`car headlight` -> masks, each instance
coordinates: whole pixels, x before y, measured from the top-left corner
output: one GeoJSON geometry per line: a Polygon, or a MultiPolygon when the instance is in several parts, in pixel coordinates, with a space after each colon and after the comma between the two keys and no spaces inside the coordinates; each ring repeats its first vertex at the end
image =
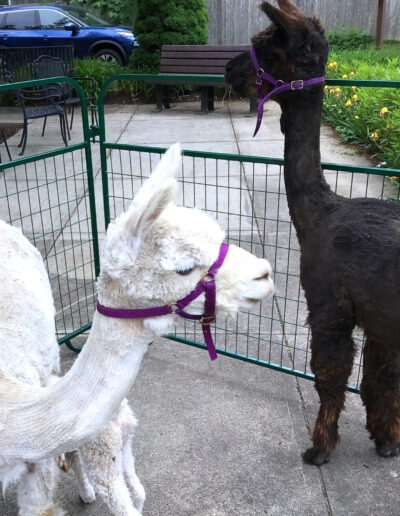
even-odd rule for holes
{"type": "Polygon", "coordinates": [[[134,38],[133,33],[129,32],[118,32],[119,35],[123,37],[128,39],[132,39],[134,38]]]}

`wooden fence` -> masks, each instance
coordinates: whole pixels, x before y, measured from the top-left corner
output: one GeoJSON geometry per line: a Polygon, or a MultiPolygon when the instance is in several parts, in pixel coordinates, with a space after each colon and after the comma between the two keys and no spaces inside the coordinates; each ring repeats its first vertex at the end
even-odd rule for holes
{"type": "MultiPolygon", "coordinates": [[[[209,44],[245,44],[249,43],[252,35],[267,26],[266,16],[256,7],[260,0],[206,0],[210,18],[209,29],[209,44]]],[[[378,4],[378,0],[295,0],[296,5],[306,13],[312,15],[317,15],[323,22],[327,30],[332,29],[342,29],[346,27],[364,28],[367,32],[375,34],[378,4]]],[[[400,39],[400,0],[387,0],[386,15],[384,30],[384,39],[400,39]]]]}

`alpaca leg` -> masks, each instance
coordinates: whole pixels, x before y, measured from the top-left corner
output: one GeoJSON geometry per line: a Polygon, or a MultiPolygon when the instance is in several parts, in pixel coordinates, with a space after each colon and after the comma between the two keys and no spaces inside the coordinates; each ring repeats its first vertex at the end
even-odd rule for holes
{"type": "Polygon", "coordinates": [[[303,458],[305,462],[319,466],[329,460],[331,453],[336,446],[339,439],[338,428],[338,420],[341,412],[344,407],[346,383],[351,372],[354,355],[354,345],[351,335],[352,328],[342,329],[332,332],[332,328],[312,330],[312,349],[311,368],[315,375],[315,387],[320,397],[320,406],[312,437],[313,446],[304,453],[303,458]]]}
{"type": "Polygon", "coordinates": [[[135,460],[132,451],[132,447],[131,438],[126,437],[123,447],[123,463],[125,479],[127,485],[133,498],[134,504],[137,509],[141,513],[143,509],[145,498],[145,490],[138,477],[135,470],[135,460]]]}
{"type": "Polygon", "coordinates": [[[108,507],[110,513],[116,516],[139,516],[140,512],[133,505],[129,490],[124,479],[123,456],[123,439],[124,425],[118,423],[118,413],[115,420],[111,421],[105,429],[94,439],[86,442],[80,449],[80,453],[96,493],[101,497],[103,501],[108,507]]]}
{"type": "Polygon", "coordinates": [[[361,385],[361,396],[367,412],[367,427],[371,437],[375,442],[377,452],[384,457],[400,455],[400,353],[392,350],[369,337],[367,337],[363,355],[363,377],[361,385]]]}
{"type": "Polygon", "coordinates": [[[47,515],[56,516],[61,516],[66,514],[53,503],[53,494],[56,487],[59,471],[57,466],[55,460],[51,458],[40,462],[28,464],[26,473],[22,477],[18,486],[18,492],[17,496],[19,509],[19,516],[43,516],[47,515]]]}
{"type": "Polygon", "coordinates": [[[73,451],[65,454],[67,462],[74,472],[78,482],[78,486],[79,492],[81,498],[84,503],[92,503],[95,499],[95,493],[87,475],[82,459],[78,451],[73,451]]]}
{"type": "Polygon", "coordinates": [[[137,421],[127,399],[124,399],[120,406],[119,411],[116,415],[116,421],[121,429],[122,445],[122,465],[125,481],[129,489],[136,508],[141,512],[142,512],[145,499],[145,491],[135,471],[135,461],[132,449],[132,443],[135,429],[137,425],[137,421]]]}
{"type": "Polygon", "coordinates": [[[115,516],[141,516],[141,512],[134,507],[128,488],[121,474],[119,476],[112,478],[108,483],[101,483],[97,486],[97,490],[104,502],[108,507],[111,513],[115,516]]]}

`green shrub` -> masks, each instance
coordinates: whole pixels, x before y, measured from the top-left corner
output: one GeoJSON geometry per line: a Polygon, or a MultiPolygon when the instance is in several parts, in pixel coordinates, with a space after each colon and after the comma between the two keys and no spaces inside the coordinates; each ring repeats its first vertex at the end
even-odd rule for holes
{"type": "MultiPolygon", "coordinates": [[[[325,86],[326,91],[323,110],[324,119],[331,123],[345,141],[361,144],[380,162],[385,162],[388,168],[400,168],[400,88],[369,88],[325,86]]],[[[331,52],[328,67],[327,78],[333,78],[383,80],[393,80],[400,81],[400,41],[396,44],[390,43],[384,47],[383,54],[371,48],[354,52],[344,51],[331,52]]]]}
{"type": "Polygon", "coordinates": [[[208,15],[204,0],[163,0],[137,0],[137,14],[134,24],[134,32],[138,36],[139,46],[132,55],[129,66],[132,71],[141,73],[148,72],[158,72],[160,56],[160,49],[163,44],[206,44],[208,40],[208,15]]]}
{"type": "MultiPolygon", "coordinates": [[[[96,98],[98,95],[102,84],[112,76],[116,74],[126,73],[124,69],[116,63],[113,63],[91,58],[81,60],[76,58],[75,62],[75,70],[74,75],[79,77],[89,77],[94,78],[96,85],[96,98]]],[[[134,94],[134,88],[131,81],[114,81],[106,91],[116,93],[129,93],[134,94]]],[[[92,84],[88,81],[81,81],[81,85],[87,97],[93,95],[92,84]]]]}
{"type": "Polygon", "coordinates": [[[69,3],[84,6],[92,7],[104,16],[110,21],[116,24],[132,25],[137,13],[137,0],[114,0],[111,2],[108,0],[73,0],[69,3]]]}
{"type": "Polygon", "coordinates": [[[327,37],[329,44],[332,49],[337,50],[365,48],[374,40],[374,36],[365,32],[363,29],[351,28],[347,29],[344,29],[340,31],[330,31],[327,33],[327,37]]]}

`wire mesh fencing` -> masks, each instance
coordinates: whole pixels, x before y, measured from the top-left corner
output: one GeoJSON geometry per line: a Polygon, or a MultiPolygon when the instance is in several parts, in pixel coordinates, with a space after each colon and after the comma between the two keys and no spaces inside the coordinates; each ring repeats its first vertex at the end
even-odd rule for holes
{"type": "MultiPolygon", "coordinates": [[[[267,258],[271,262],[276,288],[276,296],[263,301],[255,311],[241,312],[236,320],[217,321],[214,330],[215,343],[220,353],[307,378],[314,378],[309,368],[310,348],[310,333],[307,321],[307,307],[299,279],[300,251],[295,231],[290,219],[286,198],[282,160],[245,156],[227,155],[185,150],[179,179],[180,186],[176,204],[205,210],[226,230],[226,240],[250,251],[259,257],[267,258]]],[[[107,183],[109,210],[110,219],[114,218],[127,208],[141,185],[158,163],[163,149],[115,144],[106,144],[110,150],[107,161],[107,174],[103,177],[107,183]]],[[[383,174],[375,175],[377,170],[329,164],[324,166],[325,176],[332,189],[339,194],[348,197],[371,197],[400,199],[400,187],[383,174]]],[[[192,322],[180,323],[171,339],[204,348],[201,327],[192,322]]],[[[360,368],[363,337],[361,329],[355,329],[353,336],[357,343],[358,351],[349,389],[357,392],[361,373],[360,368]]]]}
{"type": "Polygon", "coordinates": [[[54,156],[5,169],[0,173],[0,218],[21,228],[24,234],[40,251],[45,261],[49,275],[55,302],[57,336],[61,338],[86,325],[92,320],[95,296],[95,274],[90,206],[87,194],[88,184],[83,150],[54,156]]]}
{"type": "MultiPolygon", "coordinates": [[[[56,320],[58,339],[74,349],[71,339],[89,328],[95,308],[95,282],[99,267],[97,220],[103,207],[95,207],[91,139],[100,134],[100,157],[103,185],[104,218],[106,224],[127,208],[145,179],[151,174],[165,149],[105,142],[104,105],[99,101],[100,126],[91,132],[89,128],[86,101],[81,88],[71,79],[57,77],[57,81],[72,82],[81,97],[83,129],[83,141],[66,147],[0,164],[0,218],[20,227],[42,253],[48,269],[57,311],[56,320]]],[[[307,307],[299,280],[300,250],[287,205],[283,173],[283,159],[185,150],[183,155],[177,204],[202,209],[209,213],[226,230],[226,240],[270,261],[277,292],[251,312],[241,312],[235,320],[219,320],[213,328],[218,353],[310,379],[314,378],[309,368],[310,348],[310,334],[307,322],[307,307]]],[[[333,191],[346,197],[374,197],[400,201],[400,171],[332,164],[323,164],[325,176],[333,191]]],[[[169,338],[205,349],[201,326],[187,321],[183,326],[179,326],[169,338]]],[[[358,349],[349,389],[357,392],[361,374],[362,331],[356,327],[354,334],[358,349]]],[[[50,83],[52,79],[23,83],[28,86],[39,86],[50,83]]],[[[0,85],[0,93],[22,85],[0,85]]]]}
{"type": "MultiPolygon", "coordinates": [[[[81,333],[90,327],[95,307],[95,281],[99,270],[98,241],[94,196],[93,177],[87,109],[84,94],[77,83],[66,77],[60,81],[73,83],[82,98],[83,142],[6,162],[0,163],[0,219],[20,228],[28,239],[36,246],[43,256],[49,274],[56,310],[56,324],[57,336],[60,343],[65,342],[74,349],[70,342],[71,336],[81,333]]],[[[29,87],[48,83],[52,80],[44,80],[22,83],[29,87]]],[[[19,85],[0,85],[0,93],[19,86],[19,85]]]]}

